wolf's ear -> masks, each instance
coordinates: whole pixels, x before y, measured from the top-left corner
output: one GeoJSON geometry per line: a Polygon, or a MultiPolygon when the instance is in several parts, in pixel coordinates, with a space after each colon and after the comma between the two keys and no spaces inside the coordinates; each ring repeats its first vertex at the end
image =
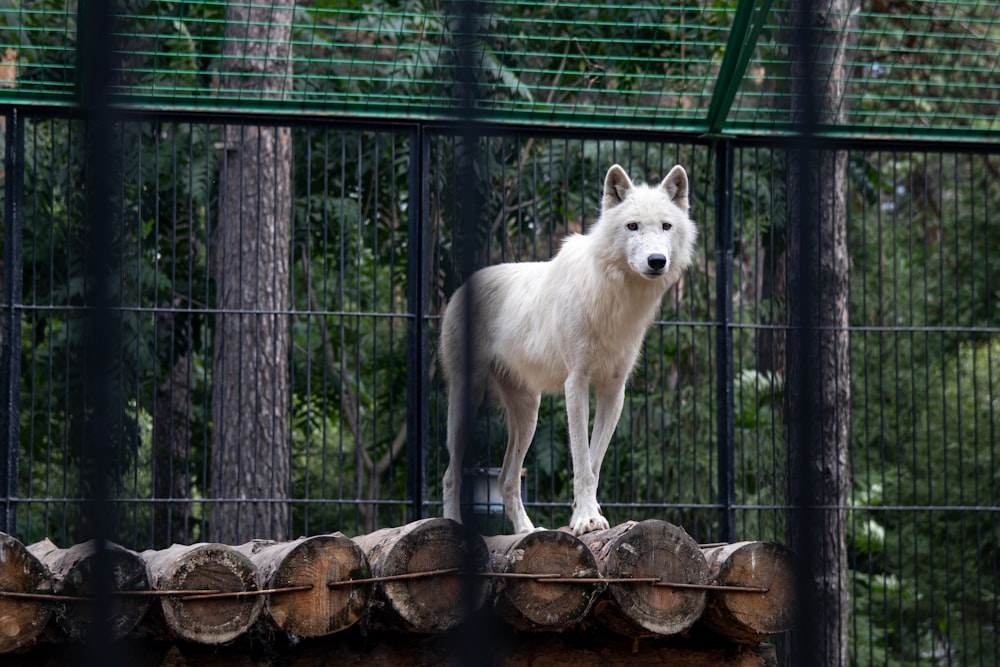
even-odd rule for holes
{"type": "Polygon", "coordinates": [[[686,172],[682,166],[675,165],[661,183],[660,187],[666,191],[671,201],[679,208],[687,214],[689,208],[688,196],[689,194],[689,187],[688,178],[686,172]]]}
{"type": "Polygon", "coordinates": [[[602,205],[604,209],[609,209],[621,203],[627,196],[633,186],[632,182],[624,170],[620,165],[615,164],[608,171],[605,179],[604,194],[602,205]]]}

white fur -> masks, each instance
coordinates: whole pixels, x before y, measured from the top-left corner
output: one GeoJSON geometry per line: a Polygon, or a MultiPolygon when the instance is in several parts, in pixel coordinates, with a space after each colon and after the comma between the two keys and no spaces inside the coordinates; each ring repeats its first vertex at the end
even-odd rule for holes
{"type": "Polygon", "coordinates": [[[609,527],[596,498],[601,465],[624,403],[624,388],[639,355],[641,343],[667,289],[676,283],[691,261],[697,230],[688,217],[688,179],[683,167],[675,166],[657,187],[633,184],[621,166],[613,165],[606,175],[601,215],[586,235],[570,235],[551,261],[500,264],[477,271],[470,279],[475,300],[471,330],[475,347],[473,373],[465,372],[465,339],[468,285],[457,290],[443,316],[441,339],[441,358],[449,393],[447,446],[451,460],[443,478],[445,516],[460,521],[460,482],[465,443],[459,437],[463,412],[480,404],[489,385],[506,411],[509,439],[499,479],[505,510],[517,534],[535,529],[520,499],[520,471],[535,431],[541,394],[565,391],[574,483],[574,501],[570,527],[575,535],[609,527]],[[596,403],[593,432],[588,440],[589,386],[595,387],[596,403]]]}

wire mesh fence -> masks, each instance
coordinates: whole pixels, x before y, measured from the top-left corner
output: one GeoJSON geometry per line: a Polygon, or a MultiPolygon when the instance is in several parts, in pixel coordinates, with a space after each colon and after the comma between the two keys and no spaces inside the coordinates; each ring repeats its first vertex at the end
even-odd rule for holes
{"type": "MultiPolygon", "coordinates": [[[[292,296],[286,311],[253,307],[233,313],[218,308],[220,181],[221,125],[156,117],[120,124],[114,217],[121,251],[119,340],[113,374],[120,391],[119,420],[106,440],[113,450],[113,538],[136,549],[209,539],[214,508],[227,499],[211,482],[213,341],[222,318],[240,314],[250,329],[275,314],[288,319],[288,470],[282,511],[288,514],[290,535],[344,530],[354,534],[405,521],[414,508],[408,473],[407,351],[416,319],[429,328],[420,370],[427,373],[425,459],[418,462],[426,488],[420,515],[438,515],[444,466],[444,404],[436,350],[437,321],[447,297],[462,281],[454,254],[455,186],[468,176],[454,170],[455,135],[429,136],[429,170],[418,179],[429,195],[426,234],[414,238],[408,225],[413,134],[297,125],[291,131],[296,160],[289,268],[281,280],[292,296]],[[415,313],[407,296],[413,253],[427,256],[427,311],[415,313]]],[[[849,151],[848,230],[852,266],[850,306],[852,489],[847,514],[854,661],[876,663],[923,655],[962,656],[963,664],[987,664],[998,650],[990,627],[997,590],[996,363],[997,216],[996,155],[922,150],[849,151]]],[[[533,135],[483,136],[479,179],[485,185],[478,264],[549,258],[565,234],[582,231],[594,219],[604,164],[618,162],[653,181],[675,162],[685,164],[693,178],[692,216],[704,229],[696,266],[667,297],[644,346],[603,476],[601,503],[612,522],[658,516],[678,523],[703,542],[717,539],[721,513],[731,512],[737,538],[785,540],[787,502],[784,358],[787,332],[787,152],[778,146],[745,146],[734,151],[732,321],[717,321],[714,153],[704,145],[657,141],[571,138],[533,135]],[[717,402],[718,327],[732,330],[732,410],[717,402]],[[720,502],[719,465],[732,465],[731,507],[720,502]],[[734,427],[730,456],[718,450],[720,413],[734,427]]],[[[83,129],[77,120],[44,116],[24,118],[21,240],[4,253],[23,265],[21,298],[5,304],[4,346],[19,348],[21,373],[4,381],[19,388],[15,479],[9,480],[8,529],[28,543],[48,536],[63,544],[86,537],[88,488],[82,467],[84,298],[88,264],[97,261],[84,247],[83,129]]],[[[526,479],[527,505],[540,525],[564,526],[570,514],[569,460],[561,397],[544,400],[526,479]]],[[[506,437],[499,413],[482,411],[469,467],[499,466],[506,437]]],[[[262,410],[249,391],[227,408],[244,420],[262,410]]],[[[253,536],[271,536],[271,525],[249,522],[253,536]]],[[[262,492],[242,501],[275,504],[279,499],[262,492]]]]}
{"type": "MultiPolygon", "coordinates": [[[[786,65],[794,43],[794,3],[757,0],[734,3],[630,2],[612,5],[590,2],[535,3],[516,1],[478,3],[477,21],[469,26],[476,38],[477,110],[489,120],[530,123],[571,122],[604,127],[642,127],[694,132],[782,133],[794,131],[792,77],[786,65]]],[[[159,2],[143,0],[112,9],[116,47],[111,91],[123,105],[144,108],[305,112],[405,119],[451,118],[457,60],[456,6],[423,0],[336,3],[318,2],[292,7],[291,3],[159,2]],[[267,76],[239,54],[246,43],[254,42],[269,64],[284,73],[275,90],[260,87],[267,76]],[[287,26],[288,36],[274,31],[278,24],[287,26]]],[[[835,7],[825,12],[825,26],[843,26],[844,96],[839,101],[847,122],[827,129],[851,134],[985,137],[997,130],[997,18],[994,4],[983,0],[938,0],[835,7]]],[[[75,2],[26,2],[0,9],[5,54],[0,72],[0,100],[73,106],[77,95],[79,13],[75,2]]],[[[819,61],[838,55],[824,50],[819,61]]]]}
{"type": "MultiPolygon", "coordinates": [[[[233,20],[219,3],[150,3],[121,14],[109,144],[94,162],[93,125],[78,109],[76,10],[53,2],[4,10],[5,172],[2,255],[3,529],[27,543],[47,537],[65,545],[94,534],[95,478],[107,481],[106,537],[137,549],[200,541],[364,532],[441,512],[446,410],[437,349],[440,314],[472,266],[551,258],[566,235],[585,231],[596,218],[605,170],[617,162],[637,179],[656,183],[677,163],[692,177],[691,217],[701,229],[697,260],[664,301],[645,342],[602,476],[601,506],[612,522],[657,517],[682,525],[696,540],[788,540],[800,467],[788,467],[798,441],[788,435],[796,408],[788,373],[796,335],[795,196],[801,164],[792,140],[788,15],[764,2],[710,7],[484,4],[475,125],[455,121],[453,15],[414,3],[294,9],[288,81],[267,93],[230,81],[224,27],[233,20]],[[95,472],[91,424],[96,377],[107,381],[110,420],[100,438],[107,466],[95,472]],[[109,246],[96,253],[93,238],[94,168],[106,177],[109,246]],[[92,363],[94,312],[111,323],[106,364],[92,363]],[[95,275],[113,267],[108,292],[94,295],[95,275]]],[[[989,2],[879,4],[855,14],[843,125],[820,128],[821,160],[842,159],[843,247],[848,268],[843,324],[816,330],[847,334],[850,375],[840,378],[849,432],[842,453],[851,472],[843,516],[845,563],[825,563],[846,588],[848,642],[841,664],[996,664],[998,657],[998,354],[1000,156],[996,142],[996,8],[989,2]]],[[[525,502],[538,525],[565,526],[573,500],[563,398],[544,398],[525,476],[525,502]]],[[[478,413],[467,464],[472,471],[499,466],[507,438],[502,418],[494,409],[478,413]]],[[[834,250],[819,241],[801,251],[818,265],[834,250]]],[[[489,530],[510,529],[492,515],[489,530]]]]}

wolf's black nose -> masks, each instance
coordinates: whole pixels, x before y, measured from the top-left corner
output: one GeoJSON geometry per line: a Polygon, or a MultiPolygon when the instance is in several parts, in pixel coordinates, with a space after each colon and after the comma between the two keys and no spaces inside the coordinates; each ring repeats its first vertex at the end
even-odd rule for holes
{"type": "Polygon", "coordinates": [[[664,268],[666,264],[666,257],[661,254],[652,254],[648,256],[647,261],[649,267],[655,270],[660,270],[664,268]]]}

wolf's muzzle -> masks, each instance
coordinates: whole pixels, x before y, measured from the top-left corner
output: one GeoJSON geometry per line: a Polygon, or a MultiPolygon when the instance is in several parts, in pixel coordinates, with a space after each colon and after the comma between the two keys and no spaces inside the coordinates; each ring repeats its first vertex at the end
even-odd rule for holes
{"type": "Polygon", "coordinates": [[[652,254],[647,257],[647,263],[650,268],[656,271],[662,270],[666,266],[667,258],[662,254],[652,254]]]}

